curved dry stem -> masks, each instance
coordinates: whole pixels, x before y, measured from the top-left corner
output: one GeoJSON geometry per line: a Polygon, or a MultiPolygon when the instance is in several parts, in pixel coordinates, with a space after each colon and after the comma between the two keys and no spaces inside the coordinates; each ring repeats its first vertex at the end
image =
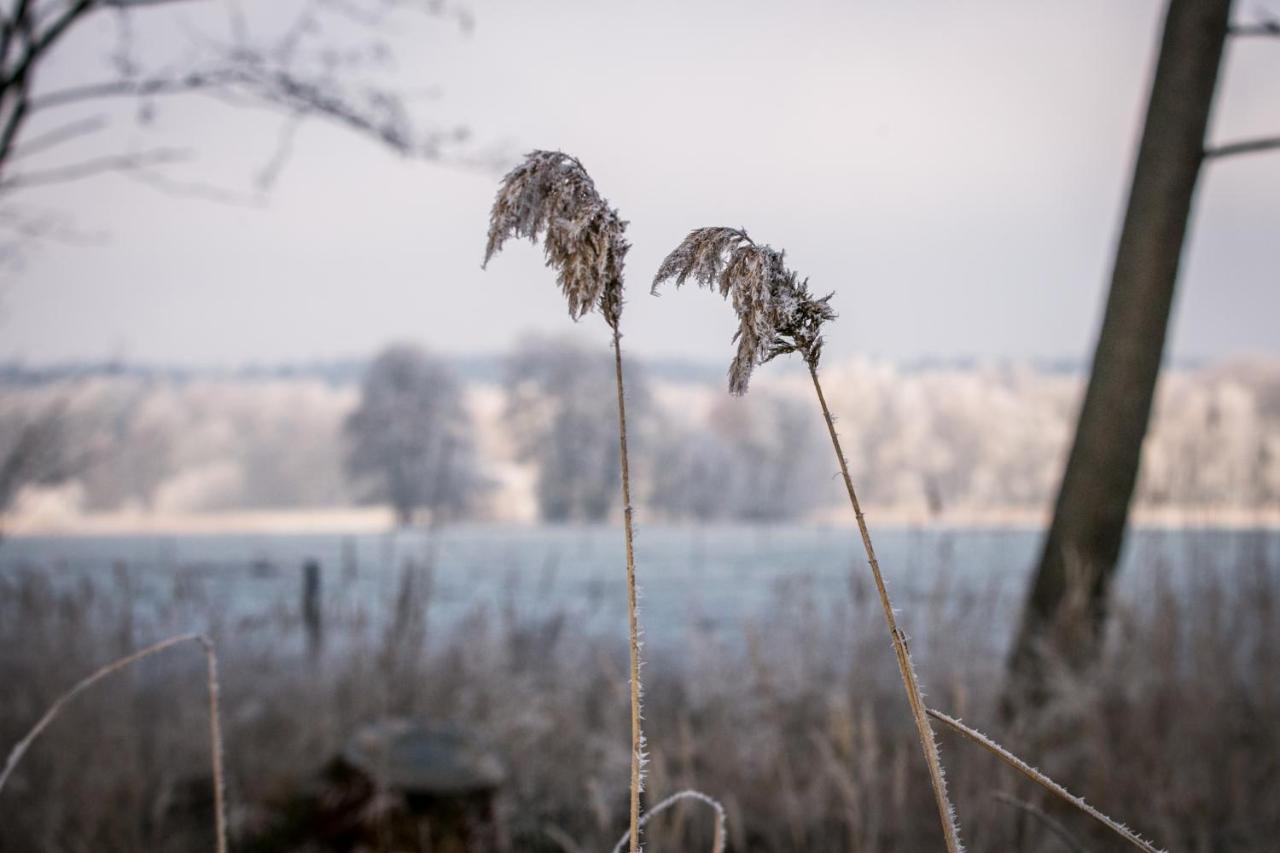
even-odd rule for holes
{"type": "Polygon", "coordinates": [[[557,826],[549,824],[543,827],[543,833],[559,847],[565,853],[583,853],[582,848],[576,841],[564,831],[557,826]]]}
{"type": "Polygon", "coordinates": [[[620,346],[620,334],[615,326],[613,332],[613,341],[619,424],[621,483],[624,517],[629,645],[631,751],[629,818],[630,853],[638,853],[642,823],[640,817],[640,794],[643,788],[643,767],[646,760],[644,739],[641,722],[641,697],[639,631],[634,555],[633,525],[630,486],[624,387],[620,346]]]}
{"type": "Polygon", "coordinates": [[[57,698],[27,734],[12,747],[0,776],[0,792],[5,785],[34,740],[47,728],[70,701],[101,680],[145,658],[185,642],[194,642],[200,645],[206,657],[206,678],[210,714],[211,760],[215,797],[215,825],[218,853],[227,853],[227,837],[225,803],[225,788],[219,706],[219,691],[216,654],[212,642],[203,635],[193,633],[180,635],[163,640],[103,666],[78,682],[57,698]]]}
{"type": "Polygon", "coordinates": [[[856,520],[890,635],[907,697],[927,765],[948,853],[960,853],[963,849],[953,808],[948,797],[943,769],[934,735],[926,714],[926,708],[910,656],[904,633],[897,626],[895,613],[889,597],[861,508],[854,489],[846,460],[817,373],[815,361],[809,361],[808,366],[856,520]]]}
{"type": "MultiPolygon", "coordinates": [[[[723,853],[726,841],[726,813],[722,804],[708,795],[696,790],[688,789],[671,795],[646,812],[640,822],[641,826],[645,825],[654,817],[670,808],[680,801],[691,799],[707,804],[715,812],[716,820],[713,835],[712,853],[723,853]]],[[[620,853],[627,842],[629,836],[625,833],[613,847],[611,853],[620,853]]]]}
{"type": "Polygon", "coordinates": [[[1009,806],[1030,816],[1061,841],[1073,853],[1089,853],[1062,824],[1039,807],[1001,792],[995,792],[992,797],[997,801],[1009,806]]]}
{"type": "Polygon", "coordinates": [[[1165,853],[1156,847],[1122,824],[1099,811],[1080,797],[1075,795],[982,733],[935,709],[927,709],[927,714],[978,744],[1007,764],[1038,784],[1090,816],[1145,853],[1165,853]]]}

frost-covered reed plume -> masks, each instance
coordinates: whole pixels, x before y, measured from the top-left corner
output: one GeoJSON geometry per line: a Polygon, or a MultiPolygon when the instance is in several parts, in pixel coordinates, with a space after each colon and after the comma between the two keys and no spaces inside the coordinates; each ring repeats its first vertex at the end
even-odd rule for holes
{"type": "Polygon", "coordinates": [[[579,160],[558,151],[535,151],[504,177],[492,208],[485,257],[485,265],[510,237],[526,238],[535,243],[541,238],[548,266],[554,268],[574,321],[593,310],[599,310],[612,331],[619,424],[619,437],[626,562],[629,651],[631,745],[629,850],[633,853],[639,851],[640,805],[646,747],[641,727],[640,646],[637,608],[625,399],[619,329],[623,300],[623,267],[629,244],[623,235],[627,224],[599,193],[579,160]]]}
{"type": "Polygon", "coordinates": [[[557,270],[560,287],[568,303],[570,316],[576,321],[597,307],[616,336],[622,311],[623,265],[630,245],[623,236],[627,225],[601,196],[579,160],[559,151],[534,151],[504,177],[492,208],[485,257],[485,266],[509,238],[526,238],[535,243],[541,238],[548,266],[557,270]]]}
{"type": "Polygon", "coordinates": [[[717,291],[731,302],[738,316],[737,351],[729,369],[729,390],[736,395],[745,394],[754,367],[788,353],[798,353],[807,363],[855,516],[887,624],[912,715],[927,764],[948,851],[954,853],[962,850],[957,823],[948,797],[940,757],[903,632],[899,629],[846,461],[817,372],[822,350],[822,325],[837,316],[829,304],[830,296],[814,297],[806,282],[785,266],[783,252],[753,241],[744,231],[731,228],[696,228],[662,263],[653,281],[653,293],[665,280],[673,280],[678,288],[691,279],[697,284],[717,291]]]}

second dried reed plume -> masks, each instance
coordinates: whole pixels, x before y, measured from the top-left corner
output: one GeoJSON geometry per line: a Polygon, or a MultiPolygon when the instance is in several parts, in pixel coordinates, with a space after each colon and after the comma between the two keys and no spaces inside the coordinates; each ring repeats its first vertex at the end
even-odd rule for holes
{"type": "Polygon", "coordinates": [[[732,394],[745,394],[754,367],[788,353],[799,353],[808,367],[858,526],[894,648],[899,670],[928,769],[948,853],[961,853],[958,827],[948,796],[938,750],[903,632],[899,628],[828,405],[817,372],[822,352],[822,326],[836,317],[827,297],[813,297],[807,283],[786,267],[783,252],[755,242],[740,229],[716,227],[695,229],[663,261],[652,284],[654,293],[663,281],[673,280],[677,288],[691,279],[698,285],[716,290],[733,304],[740,325],[734,337],[738,347],[729,369],[729,387],[732,394]]]}

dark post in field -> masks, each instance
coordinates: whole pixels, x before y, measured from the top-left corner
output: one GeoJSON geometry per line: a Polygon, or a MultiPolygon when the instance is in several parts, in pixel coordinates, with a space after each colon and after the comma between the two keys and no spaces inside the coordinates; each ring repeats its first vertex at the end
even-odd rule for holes
{"type": "Polygon", "coordinates": [[[303,566],[302,603],[302,616],[305,633],[308,656],[314,659],[319,657],[323,648],[322,583],[320,562],[314,559],[307,559],[303,566]]]}

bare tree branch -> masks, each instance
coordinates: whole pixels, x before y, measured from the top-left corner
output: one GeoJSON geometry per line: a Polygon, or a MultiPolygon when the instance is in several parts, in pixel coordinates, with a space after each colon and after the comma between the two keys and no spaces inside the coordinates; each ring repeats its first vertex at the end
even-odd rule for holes
{"type": "Polygon", "coordinates": [[[1253,24],[1244,24],[1232,25],[1228,30],[1229,35],[1241,37],[1280,37],[1280,20],[1274,19],[1269,19],[1253,24]]]}
{"type": "MultiPolygon", "coordinates": [[[[55,210],[35,210],[19,208],[15,205],[10,205],[0,211],[0,229],[22,240],[42,240],[78,247],[101,245],[106,236],[102,233],[81,231],[73,226],[67,215],[55,210]]],[[[0,267],[3,266],[7,249],[5,240],[0,240],[0,267]]]]}
{"type": "MultiPolygon", "coordinates": [[[[300,0],[292,18],[267,25],[253,17],[261,7],[238,0],[205,0],[222,4],[227,17],[215,34],[190,30],[189,52],[171,59],[136,54],[142,45],[133,38],[132,15],[198,0],[5,0],[0,3],[0,204],[20,190],[116,172],[164,194],[243,206],[260,206],[290,161],[297,132],[308,119],[321,119],[375,140],[402,155],[493,171],[510,159],[504,152],[461,149],[468,136],[463,128],[418,124],[412,114],[414,94],[397,83],[379,84],[378,77],[396,69],[395,54],[382,35],[395,33],[399,12],[454,19],[464,32],[472,27],[470,12],[451,0],[300,0]],[[107,102],[137,100],[138,120],[144,123],[157,111],[159,99],[195,93],[236,109],[263,109],[283,116],[280,131],[244,190],[228,189],[156,168],[186,158],[187,152],[172,148],[104,150],[83,149],[74,142],[116,124],[116,109],[107,102]],[[35,83],[48,56],[63,49],[67,32],[78,32],[94,11],[117,16],[116,44],[106,55],[102,79],[85,78],[56,89],[35,83]],[[85,160],[60,163],[45,154],[71,149],[90,150],[85,160]],[[98,102],[105,106],[87,115],[86,105],[98,102]]],[[[14,244],[48,231],[43,220],[36,224],[0,223],[14,240],[0,240],[0,256],[11,255],[14,244]]],[[[11,202],[0,216],[17,214],[11,202]]]]}
{"type": "Polygon", "coordinates": [[[132,171],[189,159],[191,155],[189,151],[170,148],[160,148],[135,154],[107,155],[64,166],[22,173],[0,181],[0,193],[37,186],[74,181],[110,172],[132,171]]]}
{"type": "Polygon", "coordinates": [[[278,179],[292,153],[295,139],[303,121],[301,116],[295,114],[288,117],[279,130],[276,148],[271,157],[257,175],[255,182],[260,189],[265,190],[270,189],[278,179]]]}
{"type": "Polygon", "coordinates": [[[43,133],[25,140],[16,146],[10,156],[14,160],[47,150],[70,140],[94,133],[104,128],[108,123],[104,116],[91,116],[63,124],[43,133]]]}
{"type": "Polygon", "coordinates": [[[1280,148],[1280,136],[1267,138],[1262,138],[1209,147],[1204,152],[1205,159],[1216,159],[1234,155],[1263,152],[1280,148]]]}
{"type": "Polygon", "coordinates": [[[271,70],[252,62],[193,72],[173,78],[160,77],[141,80],[121,79],[60,89],[29,99],[26,109],[34,112],[77,103],[115,97],[143,97],[178,94],[207,89],[240,90],[267,104],[287,109],[296,120],[308,117],[322,117],[374,137],[401,154],[439,158],[442,144],[463,139],[462,129],[439,130],[428,133],[417,139],[398,96],[386,90],[370,89],[359,99],[343,92],[333,81],[302,78],[284,69],[271,70]]]}
{"type": "MultiPolygon", "coordinates": [[[[60,39],[74,22],[92,9],[96,0],[76,0],[56,17],[48,27],[38,33],[30,3],[26,0],[20,0],[13,23],[13,29],[24,42],[25,48],[11,70],[5,70],[5,63],[0,63],[0,113],[7,108],[10,112],[0,132],[0,177],[4,166],[13,151],[17,136],[28,115],[30,102],[31,74],[36,62],[60,39]]],[[[6,37],[0,51],[6,59],[13,36],[6,28],[6,37]]]]}
{"type": "Polygon", "coordinates": [[[175,5],[182,3],[200,2],[200,0],[100,0],[103,6],[122,9],[128,9],[166,5],[175,5]]]}
{"type": "Polygon", "coordinates": [[[29,106],[30,84],[29,73],[34,42],[32,14],[28,0],[19,0],[13,19],[5,27],[3,43],[0,47],[0,90],[0,114],[8,113],[0,130],[0,171],[11,152],[20,129],[25,121],[29,106]],[[6,72],[8,54],[14,39],[20,37],[26,46],[26,52],[19,61],[14,72],[6,72]]]}
{"type": "Polygon", "coordinates": [[[3,175],[3,168],[13,151],[18,133],[25,122],[29,109],[28,89],[24,78],[17,85],[18,89],[11,111],[0,132],[0,175],[3,175]]]}
{"type": "Polygon", "coordinates": [[[0,31],[0,74],[2,74],[7,65],[9,51],[23,21],[28,20],[29,8],[29,0],[19,0],[11,18],[6,18],[0,31]]]}
{"type": "Polygon", "coordinates": [[[264,195],[232,189],[201,181],[178,180],[156,171],[140,169],[121,173],[127,178],[167,196],[183,199],[191,199],[231,206],[249,208],[261,208],[265,206],[266,200],[264,195]]]}
{"type": "MultiPolygon", "coordinates": [[[[80,17],[93,9],[97,0],[75,0],[75,2],[42,33],[36,36],[13,70],[6,76],[0,79],[0,90],[5,89],[16,81],[26,78],[31,68],[40,57],[45,52],[64,35],[68,28],[80,17]]],[[[20,28],[23,19],[19,17],[20,28]]]]}
{"type": "Polygon", "coordinates": [[[121,79],[81,85],[51,91],[31,98],[30,107],[34,112],[82,102],[117,97],[145,97],[184,93],[199,89],[221,86],[233,81],[234,75],[225,69],[220,71],[195,71],[174,78],[156,77],[143,80],[121,79]]]}
{"type": "MultiPolygon", "coordinates": [[[[20,129],[34,113],[83,102],[116,97],[151,97],[203,90],[236,91],[272,108],[283,109],[298,121],[308,117],[321,117],[373,137],[402,154],[439,159],[445,145],[462,141],[466,137],[457,129],[418,131],[413,127],[399,92],[371,87],[355,92],[346,78],[335,73],[335,61],[346,71],[352,63],[385,65],[389,57],[378,42],[364,52],[323,50],[316,57],[299,57],[299,47],[316,37],[321,14],[338,15],[365,28],[386,26],[390,11],[415,8],[427,14],[455,17],[464,28],[470,27],[469,13],[443,0],[382,0],[365,8],[350,0],[311,0],[300,7],[296,18],[268,45],[254,45],[249,41],[250,26],[237,0],[227,0],[231,43],[223,43],[207,37],[197,37],[198,51],[206,55],[196,68],[134,79],[132,67],[122,69],[121,78],[45,92],[31,92],[30,72],[43,56],[79,18],[96,9],[132,10],[190,2],[194,0],[69,0],[67,5],[49,13],[49,22],[27,37],[27,46],[12,64],[0,62],[0,118],[0,146],[0,186],[10,186],[2,181],[3,169],[13,152],[20,129]],[[301,61],[318,66],[314,72],[295,67],[301,61]]],[[[0,54],[6,54],[30,25],[33,0],[18,0],[18,14],[13,21],[5,21],[0,54]]],[[[263,172],[269,177],[280,170],[278,150],[263,172]]]]}

